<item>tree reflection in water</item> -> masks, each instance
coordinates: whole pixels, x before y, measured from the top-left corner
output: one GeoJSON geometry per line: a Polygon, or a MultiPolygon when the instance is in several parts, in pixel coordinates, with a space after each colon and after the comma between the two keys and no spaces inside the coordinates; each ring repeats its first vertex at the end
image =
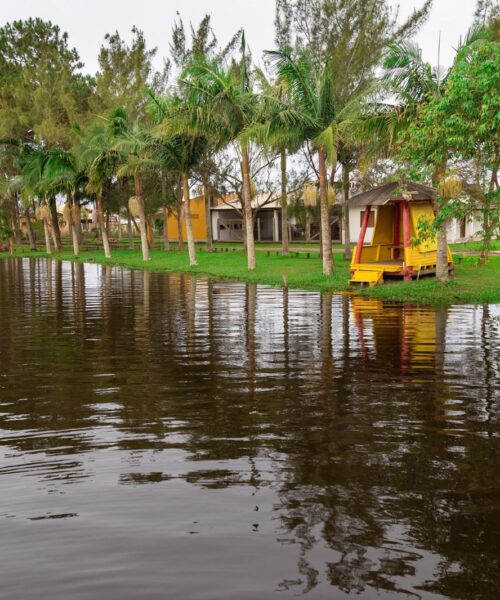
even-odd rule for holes
{"type": "MultiPolygon", "coordinates": [[[[151,486],[158,491],[181,481],[218,495],[218,502],[242,522],[251,518],[249,532],[273,546],[276,559],[294,549],[296,574],[275,572],[274,586],[286,592],[312,592],[333,586],[332,593],[371,595],[374,590],[421,596],[433,594],[454,598],[495,598],[500,570],[500,497],[498,437],[500,359],[499,308],[494,306],[439,309],[265,287],[62,262],[14,259],[0,261],[0,443],[5,451],[0,470],[7,481],[18,473],[34,476],[43,490],[60,493],[64,486],[100,479],[99,462],[104,453],[117,484],[111,490],[151,486]],[[234,492],[251,497],[255,510],[250,517],[234,508],[234,492]]],[[[116,503],[128,502],[122,491],[116,494],[116,503]]],[[[165,519],[175,520],[177,515],[165,512],[165,519]]],[[[148,505],[140,518],[148,519],[148,505]]]]}

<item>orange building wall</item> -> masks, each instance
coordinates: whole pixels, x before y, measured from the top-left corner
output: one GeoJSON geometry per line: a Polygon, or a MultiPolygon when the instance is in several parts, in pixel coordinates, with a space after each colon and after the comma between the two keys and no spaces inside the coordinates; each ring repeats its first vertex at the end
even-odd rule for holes
{"type": "MultiPolygon", "coordinates": [[[[192,217],[194,241],[206,241],[206,218],[205,201],[203,196],[190,200],[192,217]]],[[[167,224],[168,237],[170,241],[176,241],[178,238],[178,229],[177,214],[171,214],[168,219],[167,224]]],[[[184,209],[181,216],[182,222],[183,241],[187,241],[186,222],[185,223],[184,209]]]]}

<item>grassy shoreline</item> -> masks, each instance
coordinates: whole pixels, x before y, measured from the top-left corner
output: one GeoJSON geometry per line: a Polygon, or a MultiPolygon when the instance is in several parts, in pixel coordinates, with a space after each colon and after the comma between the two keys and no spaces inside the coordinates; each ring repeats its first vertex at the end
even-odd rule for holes
{"type": "MultiPolygon", "coordinates": [[[[427,277],[419,281],[389,283],[369,289],[355,290],[349,287],[349,265],[340,254],[334,254],[335,272],[332,277],[325,277],[321,271],[321,262],[314,256],[308,259],[305,255],[286,257],[261,251],[257,252],[257,270],[247,271],[245,253],[241,250],[214,253],[198,252],[198,266],[189,267],[187,252],[152,250],[150,262],[143,262],[140,251],[121,249],[112,251],[112,258],[107,260],[101,250],[84,251],[78,259],[68,250],[51,254],[50,258],[69,261],[93,263],[160,272],[193,273],[215,279],[250,282],[282,287],[284,275],[289,288],[340,293],[353,293],[382,299],[434,305],[468,303],[474,304],[500,303],[500,256],[492,256],[487,266],[478,266],[476,257],[455,255],[455,272],[449,284],[440,284],[433,278],[427,277]]],[[[22,248],[14,252],[14,257],[50,257],[44,252],[22,248]]],[[[0,258],[9,258],[9,253],[0,253],[0,258]]]]}

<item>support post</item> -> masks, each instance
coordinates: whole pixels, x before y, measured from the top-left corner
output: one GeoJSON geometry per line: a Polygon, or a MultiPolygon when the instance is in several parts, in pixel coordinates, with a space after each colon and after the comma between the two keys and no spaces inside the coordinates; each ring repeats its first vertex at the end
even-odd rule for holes
{"type": "Polygon", "coordinates": [[[404,264],[403,273],[405,281],[411,281],[411,277],[409,273],[408,263],[410,247],[410,213],[409,202],[406,200],[404,200],[403,205],[403,234],[404,256],[404,264]]]}
{"type": "Polygon", "coordinates": [[[393,227],[393,245],[397,247],[394,248],[394,259],[399,259],[400,253],[399,247],[400,241],[400,203],[398,202],[394,204],[393,227]]]}
{"type": "Polygon", "coordinates": [[[364,212],[363,220],[358,242],[356,249],[355,264],[360,264],[362,250],[371,212],[371,205],[367,205],[364,212]]]}

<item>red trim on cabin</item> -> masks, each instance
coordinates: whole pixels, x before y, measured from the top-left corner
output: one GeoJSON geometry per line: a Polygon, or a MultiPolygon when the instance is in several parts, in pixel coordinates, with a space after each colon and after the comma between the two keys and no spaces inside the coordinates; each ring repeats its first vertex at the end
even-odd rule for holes
{"type": "Polygon", "coordinates": [[[367,205],[365,210],[364,215],[362,226],[359,237],[358,243],[356,249],[355,264],[360,264],[362,248],[364,243],[364,240],[369,221],[371,210],[371,205],[367,205]]]}

